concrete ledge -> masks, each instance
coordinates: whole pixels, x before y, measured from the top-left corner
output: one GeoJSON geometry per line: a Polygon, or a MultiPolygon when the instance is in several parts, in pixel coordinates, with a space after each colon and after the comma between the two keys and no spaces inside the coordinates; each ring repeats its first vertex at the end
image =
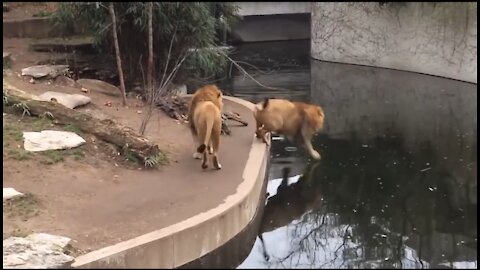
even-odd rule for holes
{"type": "Polygon", "coordinates": [[[76,24],[75,23],[73,31],[65,28],[65,26],[55,25],[53,18],[49,17],[41,17],[39,18],[33,18],[21,20],[15,20],[3,21],[3,38],[40,38],[63,37],[73,35],[85,32],[82,25],[76,24]]]}
{"type": "MultiPolygon", "coordinates": [[[[269,153],[267,146],[259,140],[253,140],[248,159],[243,172],[243,181],[238,187],[236,193],[226,197],[223,203],[212,209],[175,224],[114,245],[97,250],[76,258],[71,267],[78,268],[177,268],[203,257],[226,243],[248,227],[256,215],[259,204],[263,205],[265,176],[267,172],[269,153]]],[[[224,96],[224,98],[253,110],[254,104],[238,98],[224,96]]]]}

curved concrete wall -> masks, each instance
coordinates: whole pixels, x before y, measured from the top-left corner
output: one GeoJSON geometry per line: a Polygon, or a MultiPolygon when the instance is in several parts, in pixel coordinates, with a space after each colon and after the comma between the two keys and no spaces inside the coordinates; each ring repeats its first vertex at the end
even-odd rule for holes
{"type": "Polygon", "coordinates": [[[389,2],[381,5],[377,2],[361,3],[339,3],[313,3],[311,16],[312,24],[312,57],[320,60],[374,66],[411,71],[477,83],[477,3],[446,3],[442,2],[410,3],[389,2]]]}
{"type": "MultiPolygon", "coordinates": [[[[243,231],[251,223],[256,214],[259,204],[263,202],[265,185],[264,185],[269,155],[268,147],[260,141],[254,139],[243,174],[244,181],[238,186],[236,193],[226,198],[223,203],[215,208],[168,227],[98,250],[89,253],[78,257],[71,266],[75,268],[177,268],[190,263],[216,250],[243,231]]],[[[254,104],[238,98],[224,96],[224,98],[240,104],[253,111],[254,104]]]]}

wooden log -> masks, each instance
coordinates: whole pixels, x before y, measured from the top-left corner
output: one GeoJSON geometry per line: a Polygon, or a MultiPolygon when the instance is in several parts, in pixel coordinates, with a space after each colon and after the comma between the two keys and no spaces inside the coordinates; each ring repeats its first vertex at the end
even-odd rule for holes
{"type": "Polygon", "coordinates": [[[122,149],[121,153],[125,155],[128,151],[147,166],[153,166],[148,162],[162,155],[157,145],[151,143],[145,138],[136,133],[133,129],[124,126],[109,119],[100,120],[89,114],[70,109],[58,103],[36,100],[35,97],[11,86],[6,88],[4,83],[4,107],[6,101],[8,106],[12,106],[15,104],[24,104],[30,115],[35,116],[40,116],[49,113],[53,116],[54,120],[61,124],[72,124],[77,126],[82,131],[93,135],[106,142],[113,144],[122,149]]]}

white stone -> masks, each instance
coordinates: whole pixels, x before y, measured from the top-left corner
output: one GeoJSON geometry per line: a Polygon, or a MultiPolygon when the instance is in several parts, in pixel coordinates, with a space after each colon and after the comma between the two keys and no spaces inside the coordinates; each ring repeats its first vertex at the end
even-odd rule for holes
{"type": "Polygon", "coordinates": [[[65,249],[71,240],[70,238],[42,233],[32,234],[25,238],[13,237],[3,240],[3,269],[18,269],[20,268],[27,269],[66,268],[73,262],[74,257],[64,254],[65,249]]]}
{"type": "Polygon", "coordinates": [[[68,108],[73,109],[79,106],[82,106],[87,104],[91,102],[91,98],[90,97],[79,94],[68,94],[59,92],[49,91],[48,91],[39,96],[39,99],[45,101],[50,101],[57,102],[68,108]]]}
{"type": "Polygon", "coordinates": [[[34,78],[40,78],[48,76],[48,77],[53,78],[63,74],[68,71],[68,65],[35,65],[37,66],[33,66],[25,68],[21,70],[21,75],[24,76],[31,76],[34,78]]]}
{"type": "Polygon", "coordinates": [[[44,130],[40,132],[23,132],[24,142],[24,147],[26,151],[30,151],[34,152],[52,150],[68,149],[78,147],[86,142],[83,138],[76,134],[72,132],[64,131],[44,130]]]}
{"type": "Polygon", "coordinates": [[[7,200],[16,197],[25,195],[22,193],[17,191],[13,188],[3,188],[3,200],[7,200]]]}

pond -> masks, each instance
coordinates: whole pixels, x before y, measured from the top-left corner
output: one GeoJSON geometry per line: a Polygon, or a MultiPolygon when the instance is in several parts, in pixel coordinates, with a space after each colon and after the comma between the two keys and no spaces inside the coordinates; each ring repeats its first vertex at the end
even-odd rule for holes
{"type": "Polygon", "coordinates": [[[290,89],[286,91],[264,89],[236,71],[230,80],[221,84],[234,95],[255,102],[271,97],[311,102],[323,106],[326,116],[326,129],[314,138],[314,145],[323,157],[319,162],[312,161],[302,149],[279,137],[274,138],[271,151],[271,165],[267,190],[269,194],[259,235],[249,255],[237,268],[477,268],[477,85],[432,76],[393,70],[309,60],[309,41],[269,42],[240,45],[232,54],[232,58],[255,66],[243,65],[260,83],[270,86],[290,89]]]}

